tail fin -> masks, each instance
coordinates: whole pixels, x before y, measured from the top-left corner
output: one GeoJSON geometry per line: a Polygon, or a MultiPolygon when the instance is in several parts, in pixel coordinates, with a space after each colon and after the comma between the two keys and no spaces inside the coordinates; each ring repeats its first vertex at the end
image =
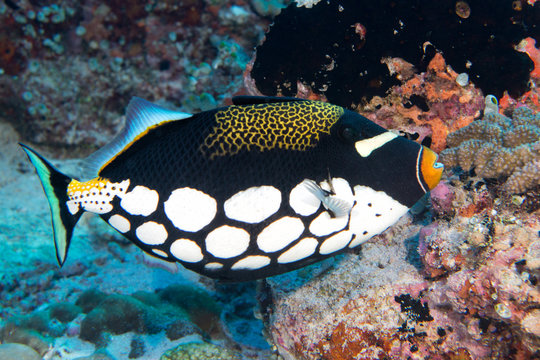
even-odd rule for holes
{"type": "Polygon", "coordinates": [[[66,259],[74,227],[84,211],[79,211],[74,214],[70,213],[67,206],[68,197],[67,192],[67,185],[71,182],[71,178],[61,173],[56,169],[45,159],[32,149],[25,145],[20,143],[21,146],[34,166],[39,177],[50,207],[54,237],[54,242],[56,251],[56,255],[59,265],[62,266],[66,259]]]}

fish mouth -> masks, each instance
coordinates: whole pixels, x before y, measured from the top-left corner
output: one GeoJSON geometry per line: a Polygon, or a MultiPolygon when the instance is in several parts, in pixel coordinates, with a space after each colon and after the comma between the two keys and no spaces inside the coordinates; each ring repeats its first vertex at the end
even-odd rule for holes
{"type": "Polygon", "coordinates": [[[440,181],[444,168],[443,164],[437,161],[439,155],[427,147],[423,146],[423,150],[421,155],[420,166],[420,170],[421,176],[424,182],[430,190],[434,189],[440,181]]]}

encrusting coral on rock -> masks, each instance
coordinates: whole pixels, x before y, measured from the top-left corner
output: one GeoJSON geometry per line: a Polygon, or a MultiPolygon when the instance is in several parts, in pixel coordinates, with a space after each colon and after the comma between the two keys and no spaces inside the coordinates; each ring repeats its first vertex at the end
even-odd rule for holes
{"type": "Polygon", "coordinates": [[[484,105],[483,93],[471,83],[460,85],[457,80],[459,75],[447,65],[442,53],[436,53],[425,71],[415,75],[413,65],[399,58],[388,58],[383,61],[388,67],[389,71],[401,81],[400,85],[392,87],[385,98],[376,96],[365,106],[359,106],[358,111],[363,115],[382,126],[418,136],[415,140],[426,144],[426,138],[430,138],[431,144],[427,143],[432,150],[439,152],[445,148],[448,134],[469,124],[479,116],[484,105]]]}
{"type": "Polygon", "coordinates": [[[493,178],[508,177],[502,189],[510,193],[521,193],[540,185],[540,115],[525,107],[520,107],[513,110],[512,119],[496,112],[485,113],[484,118],[456,131],[448,136],[447,141],[449,148],[441,152],[441,161],[449,168],[459,166],[466,171],[474,169],[477,175],[484,178],[493,178]]]}
{"type": "MultiPolygon", "coordinates": [[[[523,206],[494,196],[484,184],[473,190],[466,190],[465,186],[455,177],[440,186],[448,187],[452,197],[453,207],[435,210],[436,222],[420,230],[419,254],[424,266],[424,272],[432,282],[429,295],[429,303],[435,307],[448,309],[448,317],[456,317],[466,326],[469,338],[480,344],[486,344],[496,338],[503,340],[505,349],[513,348],[514,359],[538,358],[540,346],[540,314],[536,309],[540,300],[538,281],[540,273],[540,249],[538,211],[523,212],[523,206]]],[[[487,358],[508,358],[503,347],[494,343],[487,358]]]]}

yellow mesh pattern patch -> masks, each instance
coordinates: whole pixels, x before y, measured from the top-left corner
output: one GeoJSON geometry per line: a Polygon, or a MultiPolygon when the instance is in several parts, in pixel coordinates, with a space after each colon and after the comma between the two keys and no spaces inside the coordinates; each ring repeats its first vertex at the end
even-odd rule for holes
{"type": "Polygon", "coordinates": [[[231,106],[215,114],[216,120],[216,125],[205,139],[200,149],[203,154],[211,159],[218,156],[233,155],[243,150],[252,151],[256,150],[263,151],[274,149],[282,149],[303,151],[316,145],[319,140],[321,134],[329,134],[331,126],[343,115],[344,111],[341,107],[321,102],[309,101],[301,101],[297,102],[290,102],[236,106],[231,106]]]}

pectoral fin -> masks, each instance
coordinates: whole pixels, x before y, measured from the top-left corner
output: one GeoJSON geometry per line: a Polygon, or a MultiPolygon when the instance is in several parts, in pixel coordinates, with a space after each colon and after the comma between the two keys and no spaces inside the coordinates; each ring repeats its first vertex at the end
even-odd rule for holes
{"type": "Polygon", "coordinates": [[[348,216],[352,208],[352,204],[350,202],[335,195],[330,192],[323,189],[313,180],[306,180],[305,183],[306,186],[309,191],[322,202],[323,206],[335,217],[348,216]]]}

